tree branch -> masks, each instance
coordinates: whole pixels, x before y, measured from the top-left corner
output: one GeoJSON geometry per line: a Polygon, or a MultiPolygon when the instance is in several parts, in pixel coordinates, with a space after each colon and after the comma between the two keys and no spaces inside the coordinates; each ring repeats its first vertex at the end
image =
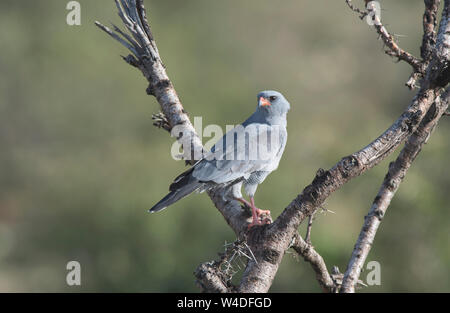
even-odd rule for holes
{"type": "Polygon", "coordinates": [[[203,292],[214,293],[227,293],[231,292],[228,286],[224,282],[224,278],[223,280],[222,274],[213,263],[209,262],[204,263],[200,264],[194,273],[195,277],[197,278],[196,282],[203,292]]]}
{"type": "MultiPolygon", "coordinates": [[[[353,4],[351,0],[345,0],[349,8],[354,12],[359,14],[359,17],[361,20],[368,15],[368,12],[366,10],[362,10],[357,7],[354,5],[353,4]]],[[[367,4],[367,2],[369,1],[365,1],[366,6],[367,4]]]]}
{"type": "Polygon", "coordinates": [[[314,248],[311,244],[307,242],[297,233],[294,237],[292,248],[307,262],[311,264],[311,266],[316,274],[316,278],[323,291],[328,293],[332,293],[336,292],[337,288],[330,274],[327,269],[325,262],[322,257],[314,248]]]}
{"type": "Polygon", "coordinates": [[[176,136],[182,133],[182,137],[177,138],[184,147],[192,147],[184,150],[184,159],[194,163],[193,156],[195,151],[202,151],[202,144],[192,125],[186,112],[183,107],[179,98],[167,74],[146,19],[146,15],[142,0],[114,0],[118,9],[118,13],[131,36],[121,31],[118,27],[114,26],[115,32],[114,32],[96,20],[95,24],[113,38],[118,41],[133,53],[124,59],[130,64],[138,68],[143,74],[149,82],[147,93],[155,96],[159,103],[163,113],[168,123],[171,130],[176,126],[177,132],[176,136]]]}
{"type": "MultiPolygon", "coordinates": [[[[438,96],[432,106],[428,111],[418,128],[408,139],[404,147],[395,161],[390,164],[389,170],[366,218],[348,265],[347,270],[344,276],[341,292],[354,292],[356,282],[358,281],[360,273],[374,240],[379,225],[386,211],[412,163],[428,139],[439,120],[445,113],[449,104],[450,92],[450,87],[442,96],[438,96]]],[[[450,0],[446,0],[439,29],[439,39],[427,72],[427,77],[429,84],[440,86],[444,86],[448,84],[449,80],[448,69],[443,68],[441,65],[448,65],[450,61],[450,0]]],[[[438,10],[433,7],[432,10],[438,10]]]]}
{"type": "MultiPolygon", "coordinates": [[[[395,57],[400,61],[401,60],[406,62],[412,66],[413,72],[405,84],[409,89],[413,89],[416,87],[416,83],[419,78],[423,76],[427,65],[426,62],[417,58],[410,53],[402,49],[396,42],[394,36],[389,33],[386,28],[381,22],[379,16],[375,10],[375,6],[366,0],[364,1],[367,7],[367,10],[362,10],[354,6],[350,0],[345,0],[351,10],[359,14],[359,17],[362,19],[367,16],[372,17],[373,24],[376,30],[387,49],[385,53],[390,56],[395,57]]],[[[434,41],[435,36],[434,31],[434,26],[436,22],[436,11],[433,10],[439,7],[439,0],[425,0],[426,8],[424,18],[424,32],[422,48],[422,56],[423,55],[429,52],[430,46],[434,41]]]]}
{"type": "Polygon", "coordinates": [[[430,136],[432,131],[444,113],[448,106],[450,98],[450,88],[441,98],[437,98],[420,125],[414,134],[410,136],[395,162],[390,163],[388,172],[367,216],[354,249],[345,274],[340,292],[354,292],[356,282],[358,281],[361,271],[374,240],[376,233],[389,205],[405,176],[408,170],[430,136]]]}
{"type": "Polygon", "coordinates": [[[347,4],[351,10],[359,14],[361,19],[367,16],[372,17],[373,25],[375,28],[381,39],[387,48],[388,49],[384,51],[387,55],[398,58],[398,59],[406,62],[412,66],[415,72],[423,74],[424,72],[424,68],[422,62],[417,58],[408,52],[402,49],[396,42],[394,37],[387,31],[386,27],[382,24],[378,14],[377,14],[375,6],[369,1],[365,1],[367,6],[367,10],[361,10],[357,8],[352,4],[350,0],[346,0],[347,4]]]}
{"type": "Polygon", "coordinates": [[[236,287],[231,282],[233,276],[240,270],[244,263],[241,259],[254,259],[254,256],[251,250],[243,240],[237,240],[234,242],[229,244],[225,244],[225,252],[219,254],[220,258],[218,261],[206,262],[199,265],[194,274],[197,279],[196,281],[204,293],[205,292],[217,292],[221,293],[230,292],[236,292],[236,287]]]}
{"type": "MultiPolygon", "coordinates": [[[[440,0],[424,0],[425,5],[425,9],[423,17],[423,29],[424,31],[422,39],[421,52],[423,66],[425,69],[431,59],[432,51],[435,46],[436,42],[436,32],[435,30],[437,22],[436,16],[439,8],[440,0]]],[[[416,71],[413,71],[405,85],[410,89],[414,89],[417,85],[417,81],[424,75],[416,71]]]]}
{"type": "MultiPolygon", "coordinates": [[[[237,201],[231,200],[227,197],[228,189],[218,189],[207,192],[208,194],[229,225],[240,239],[247,240],[249,250],[252,251],[252,257],[248,261],[238,291],[243,292],[268,292],[285,251],[289,248],[301,222],[321,206],[327,197],[351,179],[363,173],[378,164],[396,149],[410,134],[414,132],[439,93],[439,84],[431,84],[431,79],[426,81],[405,111],[384,133],[364,148],[342,159],[329,170],[319,170],[311,184],[298,195],[272,224],[253,228],[249,231],[247,227],[250,216],[237,201]]],[[[197,152],[203,150],[202,144],[193,127],[167,74],[146,18],[146,15],[142,0],[115,0],[120,16],[130,35],[125,34],[116,27],[114,32],[97,21],[96,25],[130,50],[133,54],[124,58],[126,62],[140,70],[149,82],[147,93],[155,96],[161,107],[163,115],[158,117],[163,128],[171,131],[182,145],[185,159],[193,163],[197,152]]],[[[212,267],[200,268],[205,275],[199,275],[204,290],[219,291],[229,290],[227,285],[217,281],[219,277],[210,271],[212,267]]],[[[386,45],[398,57],[417,67],[417,59],[400,49],[383,26],[379,30],[386,45]]],[[[327,289],[331,286],[322,266],[315,255],[315,264],[321,268],[322,283],[327,289]]],[[[427,77],[436,77],[442,81],[443,74],[435,75],[441,68],[431,66],[427,77]]],[[[432,58],[439,56],[439,51],[432,58]]]]}
{"type": "Polygon", "coordinates": [[[305,236],[305,241],[309,244],[311,244],[311,236],[312,226],[315,214],[317,211],[317,209],[309,216],[307,228],[305,236]]]}
{"type": "MultiPolygon", "coordinates": [[[[203,147],[199,137],[196,133],[168,75],[159,53],[148,23],[144,6],[142,0],[115,0],[119,15],[131,36],[116,27],[114,32],[99,22],[94,22],[97,26],[134,53],[124,58],[126,62],[140,70],[149,83],[147,94],[155,96],[160,105],[162,113],[154,116],[154,124],[167,130],[176,138],[183,148],[183,159],[192,165],[195,161],[194,156],[201,154],[203,147]]],[[[239,238],[243,238],[247,228],[248,221],[250,217],[237,201],[226,199],[225,195],[227,190],[220,189],[207,192],[210,197],[227,222],[239,238]]]]}
{"type": "MultiPolygon", "coordinates": [[[[442,73],[441,67],[433,66],[434,62],[442,62],[434,59],[444,57],[445,53],[436,53],[426,71],[426,78],[422,83],[421,87],[409,106],[397,120],[381,135],[367,146],[359,151],[342,159],[328,171],[319,170],[313,182],[298,195],[272,224],[253,231],[248,235],[249,245],[253,248],[257,259],[261,261],[257,264],[250,260],[244,273],[240,287],[240,291],[249,292],[266,292],[270,286],[284,254],[297,230],[298,226],[318,208],[323,204],[327,197],[351,179],[362,174],[382,161],[389,155],[410,135],[415,132],[420,123],[441,91],[439,78],[442,79],[442,75],[436,75],[436,72],[442,73]]],[[[444,11],[439,33],[450,33],[446,31],[446,11],[444,11]]],[[[440,45],[436,50],[441,51],[444,45],[440,45]]],[[[446,7],[450,0],[446,0],[446,7]]],[[[441,40],[444,44],[447,40],[441,40]]]]}
{"type": "Polygon", "coordinates": [[[436,33],[435,29],[437,24],[437,18],[436,18],[440,3],[440,0],[424,0],[425,5],[425,9],[423,17],[423,28],[424,32],[422,40],[422,44],[420,49],[421,51],[421,56],[424,61],[428,61],[430,59],[432,51],[436,43],[436,33]]]}
{"type": "Polygon", "coordinates": [[[282,258],[298,228],[301,223],[313,213],[315,209],[319,208],[330,195],[350,180],[360,175],[375,166],[389,155],[415,130],[435,99],[436,89],[425,88],[420,90],[410,105],[400,117],[381,135],[367,146],[354,154],[343,158],[329,170],[319,170],[312,183],[305,188],[288,206],[272,224],[252,230],[248,236],[248,241],[254,252],[259,264],[250,261],[243,276],[240,288],[240,292],[267,292],[274,278],[282,258]]]}
{"type": "Polygon", "coordinates": [[[450,0],[445,0],[441,19],[437,36],[436,44],[436,48],[432,51],[432,57],[429,63],[429,70],[426,79],[433,82],[436,86],[445,87],[450,81],[450,0]]]}

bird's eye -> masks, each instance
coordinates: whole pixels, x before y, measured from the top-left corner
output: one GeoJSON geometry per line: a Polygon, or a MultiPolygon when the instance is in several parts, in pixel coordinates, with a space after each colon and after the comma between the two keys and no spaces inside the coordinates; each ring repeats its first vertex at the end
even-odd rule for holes
{"type": "Polygon", "coordinates": [[[274,101],[278,98],[275,96],[270,96],[269,99],[270,101],[274,101]]]}

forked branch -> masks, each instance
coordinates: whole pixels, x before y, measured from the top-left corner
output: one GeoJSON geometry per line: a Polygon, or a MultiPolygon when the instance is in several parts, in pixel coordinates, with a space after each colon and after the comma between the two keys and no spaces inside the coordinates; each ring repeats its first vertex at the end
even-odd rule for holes
{"type": "Polygon", "coordinates": [[[365,220],[353,252],[346,272],[342,283],[341,292],[354,292],[356,283],[358,280],[363,266],[372,246],[378,228],[393,198],[405,176],[408,170],[430,136],[432,131],[447,108],[450,100],[450,89],[441,96],[437,98],[418,128],[408,139],[404,147],[395,161],[390,163],[388,172],[373,203],[365,220]]]}
{"type": "MultiPolygon", "coordinates": [[[[201,266],[198,278],[200,284],[205,291],[228,292],[232,291],[249,292],[268,292],[285,252],[294,243],[294,249],[304,257],[313,267],[320,285],[326,291],[335,291],[336,286],[329,274],[321,256],[309,245],[298,236],[297,230],[300,224],[322,206],[327,197],[351,179],[360,175],[378,164],[394,151],[402,142],[415,132],[432,105],[441,92],[442,83],[445,73],[436,58],[440,58],[441,52],[433,53],[429,64],[426,68],[424,63],[400,48],[379,20],[377,31],[388,49],[387,53],[407,62],[421,75],[426,74],[427,78],[410,104],[396,121],[376,139],[362,149],[342,159],[329,170],[319,170],[314,179],[286,208],[273,224],[253,228],[249,231],[247,227],[250,217],[237,201],[231,200],[227,197],[228,189],[218,189],[207,192],[214,204],[224,217],[229,226],[234,230],[239,240],[245,241],[253,255],[248,260],[241,282],[235,289],[224,282],[220,274],[205,263],[201,266]]],[[[147,93],[156,97],[161,107],[162,115],[158,115],[155,120],[158,126],[170,131],[184,147],[184,158],[192,163],[197,152],[203,149],[202,144],[192,125],[166,72],[148,23],[142,0],[115,0],[120,17],[128,32],[124,32],[114,26],[114,31],[98,22],[95,24],[133,53],[124,58],[126,62],[140,70],[149,82],[147,93]]],[[[362,14],[367,11],[359,11],[347,1],[351,9],[362,14]]],[[[426,42],[432,44],[432,38],[426,42]]],[[[372,14],[369,7],[367,13],[372,14]]]]}
{"type": "MultiPolygon", "coordinates": [[[[444,93],[436,97],[435,101],[420,124],[418,128],[407,140],[404,147],[395,161],[390,164],[388,172],[372,205],[366,218],[348,265],[347,270],[344,276],[341,292],[354,292],[355,286],[372,245],[379,226],[391,201],[404,178],[408,170],[426,142],[440,119],[445,113],[448,107],[450,99],[450,88],[444,93]]],[[[446,86],[449,82],[450,76],[446,68],[450,62],[450,1],[446,0],[439,29],[439,40],[434,46],[434,51],[430,55],[427,74],[423,84],[438,86],[446,86]]],[[[422,53],[426,56],[428,51],[427,44],[433,41],[435,22],[431,21],[431,25],[426,26],[425,20],[429,22],[425,17],[430,15],[435,17],[438,1],[425,1],[426,6],[424,18],[424,41],[427,42],[422,44],[422,53]]]]}

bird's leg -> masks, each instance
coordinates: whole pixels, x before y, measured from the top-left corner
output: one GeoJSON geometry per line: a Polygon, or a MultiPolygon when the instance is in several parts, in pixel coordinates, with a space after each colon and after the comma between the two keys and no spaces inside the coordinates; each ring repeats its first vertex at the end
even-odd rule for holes
{"type": "Polygon", "coordinates": [[[265,218],[262,222],[264,223],[262,224],[269,224],[271,222],[270,218],[270,214],[271,214],[270,210],[262,210],[258,208],[254,205],[254,199],[252,196],[250,199],[254,206],[256,210],[256,213],[259,220],[260,216],[264,214],[269,216],[269,218],[265,218]]]}
{"type": "Polygon", "coordinates": [[[257,208],[255,207],[254,200],[251,196],[250,198],[250,206],[252,210],[252,224],[251,222],[248,226],[249,229],[254,226],[257,225],[261,225],[261,223],[259,219],[259,217],[257,213],[257,208]]]}
{"type": "Polygon", "coordinates": [[[269,218],[265,218],[262,222],[260,216],[263,214],[269,215],[270,218],[270,211],[268,210],[262,210],[256,207],[254,203],[254,198],[250,196],[250,202],[249,202],[243,198],[235,198],[235,199],[251,209],[252,211],[252,217],[253,219],[251,224],[249,224],[248,228],[251,228],[252,226],[259,225],[269,224],[271,220],[269,218]]]}
{"type": "Polygon", "coordinates": [[[251,222],[248,226],[248,228],[250,228],[256,225],[262,225],[271,223],[269,218],[266,218],[262,221],[261,222],[260,215],[264,214],[268,214],[270,217],[270,211],[266,210],[262,210],[256,207],[254,203],[254,198],[252,197],[250,197],[250,206],[252,210],[252,219],[253,217],[252,224],[251,222]]]}
{"type": "Polygon", "coordinates": [[[235,199],[243,204],[248,207],[251,208],[251,204],[246,200],[243,198],[235,198],[235,199]]]}
{"type": "MultiPolygon", "coordinates": [[[[265,214],[270,215],[271,212],[268,210],[262,210],[256,207],[255,206],[257,216],[259,217],[261,214],[265,214]]],[[[235,198],[236,200],[249,207],[250,208],[252,208],[252,204],[243,198],[235,198]]]]}

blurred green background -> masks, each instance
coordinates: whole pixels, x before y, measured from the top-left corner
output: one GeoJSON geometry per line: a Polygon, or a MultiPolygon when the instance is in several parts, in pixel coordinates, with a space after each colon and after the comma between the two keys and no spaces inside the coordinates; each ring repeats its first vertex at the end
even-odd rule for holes
{"type": "MultiPolygon", "coordinates": [[[[197,292],[192,271],[202,262],[215,259],[225,243],[233,241],[235,236],[206,195],[192,195],[159,214],[150,215],[145,211],[166,194],[170,182],[185,166],[169,156],[173,140],[167,133],[152,126],[151,114],[160,111],[156,100],[146,95],[146,81],[140,73],[120,59],[127,51],[92,24],[96,21],[120,23],[113,0],[81,1],[82,26],[66,25],[66,0],[26,1],[1,0],[0,7],[0,291],[22,291],[197,292]],[[66,264],[71,260],[80,261],[82,269],[82,286],[73,288],[66,285],[66,264]]],[[[280,90],[290,100],[292,108],[288,117],[288,144],[279,168],[259,187],[256,199],[260,207],[271,210],[274,217],[312,180],[318,167],[329,168],[342,157],[360,149],[386,129],[401,113],[415,93],[403,86],[410,73],[410,66],[396,62],[385,55],[374,31],[347,8],[343,1],[275,1],[145,0],[151,25],[170,77],[191,117],[203,116],[203,124],[235,124],[244,120],[255,109],[257,92],[266,89],[280,90]]],[[[411,169],[387,213],[368,259],[381,263],[381,286],[366,287],[363,292],[450,291],[450,205],[448,157],[450,153],[448,120],[443,120],[411,169]]],[[[312,231],[313,244],[326,260],[328,266],[337,265],[344,272],[363,220],[387,170],[388,159],[374,169],[346,185],[327,200],[326,208],[336,213],[319,214],[312,231]]],[[[422,30],[423,1],[382,1],[382,18],[393,33],[398,34],[401,46],[418,56],[422,30]]],[[[276,292],[320,291],[310,266],[290,253],[286,255],[270,291],[276,292]]]]}

